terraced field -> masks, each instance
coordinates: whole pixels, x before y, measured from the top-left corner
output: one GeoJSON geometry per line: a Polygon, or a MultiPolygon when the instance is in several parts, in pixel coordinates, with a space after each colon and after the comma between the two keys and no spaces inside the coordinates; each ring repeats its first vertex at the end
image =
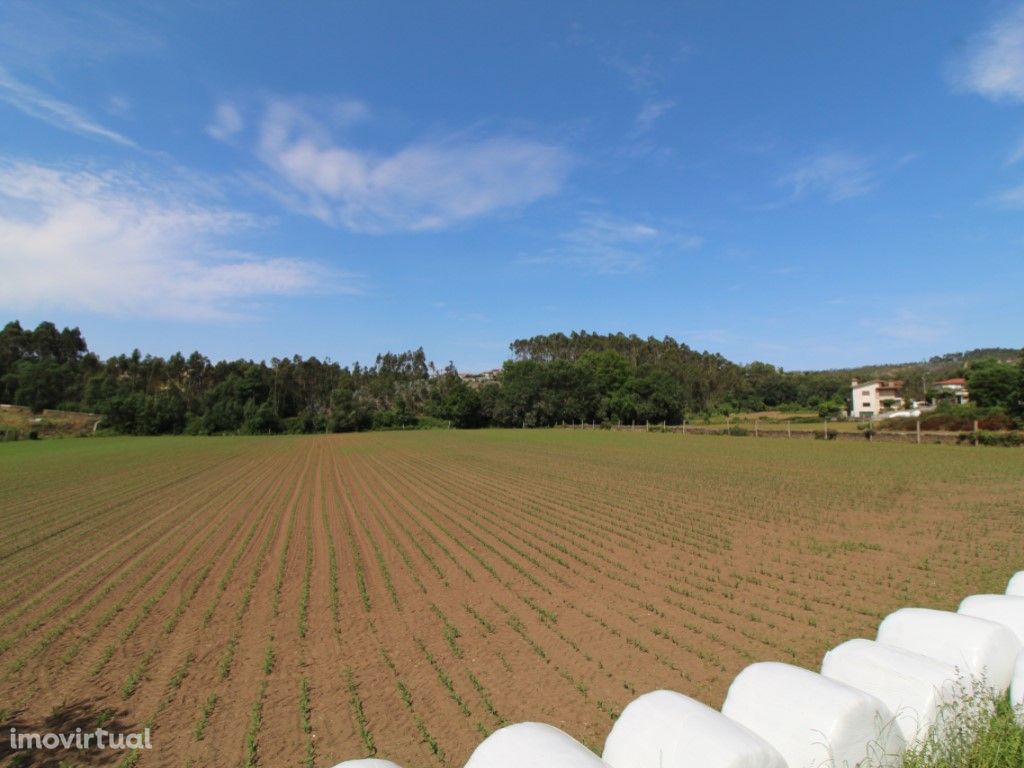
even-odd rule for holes
{"type": "Polygon", "coordinates": [[[718,706],[732,677],[753,660],[785,660],[816,667],[824,650],[847,638],[871,634],[882,615],[906,604],[950,608],[965,594],[1003,589],[1008,574],[1021,568],[1024,527],[1024,461],[1016,450],[564,431],[388,432],[323,437],[74,439],[0,445],[0,722],[4,729],[65,731],[97,727],[126,732],[152,726],[153,750],[124,755],[111,752],[33,753],[21,764],[196,766],[329,766],[344,758],[374,754],[410,766],[461,766],[481,738],[507,721],[538,720],[554,724],[598,750],[619,710],[639,693],[667,686],[718,706]]]}

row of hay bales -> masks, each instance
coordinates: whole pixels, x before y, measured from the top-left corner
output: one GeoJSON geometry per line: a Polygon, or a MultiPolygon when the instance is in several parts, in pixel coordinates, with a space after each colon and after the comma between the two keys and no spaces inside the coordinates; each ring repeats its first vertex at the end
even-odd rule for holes
{"type": "MultiPolygon", "coordinates": [[[[1013,703],[1024,708],[1024,570],[1012,578],[1004,595],[976,595],[964,599],[957,612],[912,608],[898,610],[881,621],[876,640],[856,639],[843,643],[825,655],[820,673],[781,663],[752,663],[733,682],[720,712],[682,694],[665,690],[644,694],[628,705],[614,724],[600,758],[563,731],[541,723],[518,723],[498,730],[480,743],[464,768],[818,768],[822,766],[886,768],[900,766],[905,748],[921,742],[934,728],[942,728],[942,715],[968,680],[1002,695],[1009,689],[1013,703]]],[[[400,768],[388,760],[366,759],[342,762],[334,768],[400,768]]]]}

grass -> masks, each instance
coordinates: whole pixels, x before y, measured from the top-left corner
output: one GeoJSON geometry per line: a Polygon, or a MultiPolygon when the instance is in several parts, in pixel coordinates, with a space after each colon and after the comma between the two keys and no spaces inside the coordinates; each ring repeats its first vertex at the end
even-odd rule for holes
{"type": "Polygon", "coordinates": [[[924,744],[907,752],[902,768],[1022,768],[1024,762],[1024,707],[1015,712],[1007,696],[997,697],[963,687],[959,696],[947,707],[942,720],[949,725],[934,730],[924,744]]]}

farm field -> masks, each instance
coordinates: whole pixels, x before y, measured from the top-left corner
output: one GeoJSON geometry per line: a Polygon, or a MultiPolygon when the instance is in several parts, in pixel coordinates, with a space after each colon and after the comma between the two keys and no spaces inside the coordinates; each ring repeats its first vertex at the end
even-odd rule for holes
{"type": "MultiPolygon", "coordinates": [[[[131,754],[35,752],[24,765],[88,765],[197,766],[323,766],[370,754],[408,766],[461,766],[481,738],[508,721],[537,720],[555,724],[599,752],[616,714],[638,694],[657,688],[676,689],[718,707],[733,676],[752,661],[783,660],[816,668],[825,650],[851,637],[871,636],[884,614],[907,605],[952,609],[965,594],[1003,590],[1008,575],[1024,566],[1024,461],[1019,450],[809,441],[770,441],[620,432],[490,430],[477,432],[436,431],[269,438],[96,438],[0,444],[0,725],[25,731],[152,730],[153,750],[131,754]]],[[[14,759],[0,739],[0,761],[14,759]]]]}

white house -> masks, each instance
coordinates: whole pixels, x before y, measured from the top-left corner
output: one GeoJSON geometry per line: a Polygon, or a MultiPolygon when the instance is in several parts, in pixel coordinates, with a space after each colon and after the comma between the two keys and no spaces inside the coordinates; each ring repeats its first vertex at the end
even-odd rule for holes
{"type": "Polygon", "coordinates": [[[936,382],[935,386],[943,393],[949,393],[952,397],[956,404],[961,405],[968,403],[970,398],[966,380],[963,378],[952,378],[936,382]]]}
{"type": "Polygon", "coordinates": [[[851,417],[874,418],[887,411],[893,411],[903,406],[902,392],[903,382],[899,380],[874,380],[861,383],[858,379],[853,379],[851,383],[851,417]]]}

